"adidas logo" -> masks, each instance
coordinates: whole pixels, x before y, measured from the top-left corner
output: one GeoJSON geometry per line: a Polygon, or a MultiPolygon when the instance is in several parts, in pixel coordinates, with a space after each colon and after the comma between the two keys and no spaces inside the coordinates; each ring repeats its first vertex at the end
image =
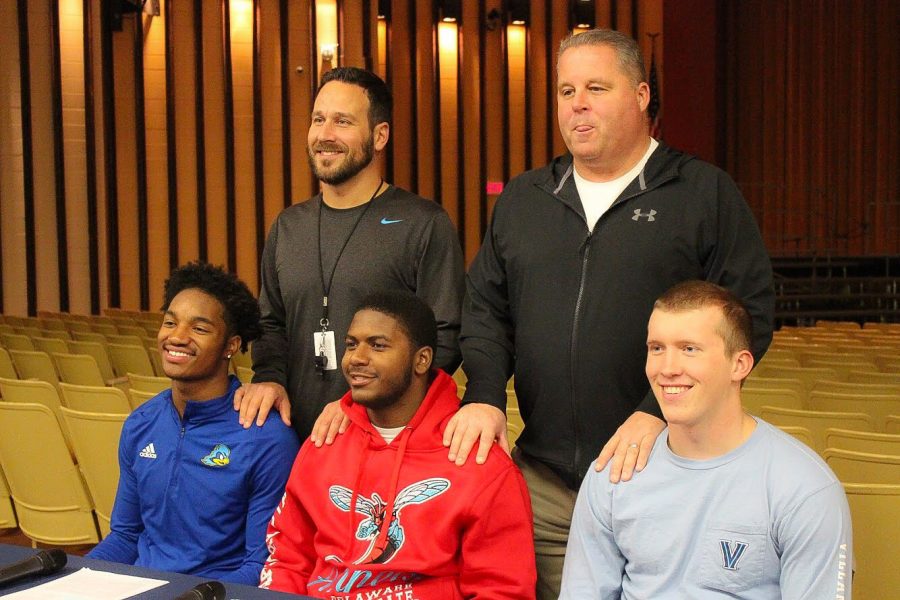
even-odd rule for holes
{"type": "Polygon", "coordinates": [[[139,452],[139,456],[144,458],[155,459],[157,458],[157,454],[156,454],[154,445],[155,444],[151,443],[139,452]]]}

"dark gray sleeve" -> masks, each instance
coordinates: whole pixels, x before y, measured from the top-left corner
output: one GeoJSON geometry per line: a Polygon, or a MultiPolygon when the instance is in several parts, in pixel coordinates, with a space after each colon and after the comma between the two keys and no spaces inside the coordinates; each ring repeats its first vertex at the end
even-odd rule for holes
{"type": "Polygon", "coordinates": [[[264,248],[260,270],[260,300],[262,336],[251,344],[254,374],[253,383],[274,382],[287,388],[287,371],[288,343],[285,325],[285,312],[277,272],[276,261],[278,238],[277,232],[278,224],[277,219],[271,229],[264,248]]]}
{"type": "Polygon", "coordinates": [[[476,258],[470,267],[466,281],[467,293],[463,309],[460,343],[463,357],[463,367],[468,379],[463,403],[485,403],[506,411],[506,383],[512,373],[514,361],[514,329],[511,317],[505,268],[495,246],[494,233],[500,205],[498,203],[476,258]]]}
{"type": "Polygon", "coordinates": [[[426,234],[416,274],[416,294],[427,302],[434,312],[438,326],[438,346],[435,353],[434,365],[451,375],[457,369],[461,361],[459,345],[460,320],[461,306],[465,288],[464,260],[456,230],[446,213],[442,210],[432,219],[429,230],[426,234]]]}

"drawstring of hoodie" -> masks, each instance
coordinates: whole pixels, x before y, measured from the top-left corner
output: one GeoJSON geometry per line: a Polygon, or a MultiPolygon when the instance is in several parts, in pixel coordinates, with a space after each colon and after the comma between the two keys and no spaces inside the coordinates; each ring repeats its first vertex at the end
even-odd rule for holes
{"type": "Polygon", "coordinates": [[[375,545],[376,556],[382,552],[387,544],[388,533],[393,519],[393,514],[396,498],[400,472],[408,441],[411,436],[411,429],[407,426],[400,435],[399,445],[391,475],[390,484],[388,491],[388,496],[384,519],[377,539],[375,545]]]}
{"type": "Polygon", "coordinates": [[[362,456],[357,465],[357,475],[352,490],[350,509],[347,516],[348,520],[348,529],[349,535],[346,554],[349,555],[354,545],[355,541],[356,528],[355,524],[357,504],[361,483],[365,469],[366,463],[368,462],[369,454],[366,450],[368,443],[368,438],[364,436],[362,439],[362,456]]]}

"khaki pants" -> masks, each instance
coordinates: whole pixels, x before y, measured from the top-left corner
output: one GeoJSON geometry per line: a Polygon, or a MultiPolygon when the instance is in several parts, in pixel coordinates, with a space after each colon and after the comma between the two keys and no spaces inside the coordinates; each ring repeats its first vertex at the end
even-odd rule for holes
{"type": "Polygon", "coordinates": [[[577,495],[577,491],[570,490],[556,474],[543,464],[523,454],[519,449],[515,448],[512,452],[512,457],[524,476],[529,490],[532,503],[537,574],[537,600],[557,600],[559,596],[563,564],[568,536],[577,495]]]}

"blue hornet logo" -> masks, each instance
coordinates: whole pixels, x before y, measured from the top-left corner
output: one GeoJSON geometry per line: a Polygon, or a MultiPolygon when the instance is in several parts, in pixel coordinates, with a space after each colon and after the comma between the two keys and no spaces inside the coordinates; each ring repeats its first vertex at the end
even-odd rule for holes
{"type": "Polygon", "coordinates": [[[230,456],[231,450],[226,444],[218,443],[209,454],[201,459],[202,464],[211,467],[226,467],[230,462],[230,456]]]}

